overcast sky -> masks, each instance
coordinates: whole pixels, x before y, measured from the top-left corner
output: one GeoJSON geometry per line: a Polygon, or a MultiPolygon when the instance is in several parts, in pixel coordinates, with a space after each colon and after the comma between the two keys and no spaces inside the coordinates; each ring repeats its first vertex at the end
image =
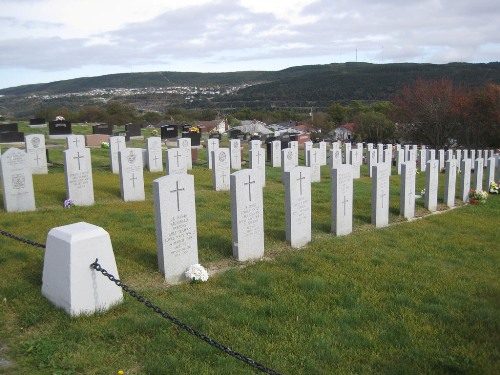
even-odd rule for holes
{"type": "Polygon", "coordinates": [[[115,73],[157,71],[224,72],[250,70],[278,70],[293,66],[358,61],[377,63],[408,62],[427,63],[500,61],[500,1],[494,0],[171,0],[0,0],[0,88],[115,73]]]}

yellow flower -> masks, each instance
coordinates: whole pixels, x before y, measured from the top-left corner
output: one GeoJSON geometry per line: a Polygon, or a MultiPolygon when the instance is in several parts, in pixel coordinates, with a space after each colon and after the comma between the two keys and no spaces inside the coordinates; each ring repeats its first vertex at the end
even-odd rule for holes
{"type": "Polygon", "coordinates": [[[123,370],[119,370],[118,373],[118,375],[123,375],[124,373],[124,371],[123,370]]]}

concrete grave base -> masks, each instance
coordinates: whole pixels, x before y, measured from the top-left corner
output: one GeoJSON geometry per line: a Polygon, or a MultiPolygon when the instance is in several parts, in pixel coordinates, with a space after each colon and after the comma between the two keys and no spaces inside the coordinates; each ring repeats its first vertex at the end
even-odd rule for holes
{"type": "Polygon", "coordinates": [[[118,274],[109,234],[100,227],[83,222],[72,224],[51,229],[47,237],[42,280],[42,294],[55,305],[64,309],[69,315],[74,316],[82,314],[92,314],[96,312],[106,310],[123,300],[122,290],[105,276],[91,268],[90,265],[98,258],[100,265],[118,279],[118,274]]]}

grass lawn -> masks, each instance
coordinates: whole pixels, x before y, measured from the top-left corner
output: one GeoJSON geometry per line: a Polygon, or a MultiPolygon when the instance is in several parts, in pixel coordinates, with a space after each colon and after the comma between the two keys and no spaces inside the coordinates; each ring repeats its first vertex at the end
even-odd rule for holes
{"type": "MultiPolygon", "coordinates": [[[[301,250],[294,250],[285,242],[284,191],[279,170],[268,167],[264,192],[265,257],[262,261],[239,263],[232,258],[230,193],[213,191],[210,171],[204,167],[205,154],[200,150],[200,160],[189,173],[195,175],[195,186],[200,262],[213,273],[207,283],[166,286],[157,264],[152,181],[164,174],[144,172],[146,198],[145,202],[123,202],[120,197],[119,175],[110,174],[107,150],[92,149],[95,206],[64,209],[65,187],[62,160],[62,141],[50,141],[49,157],[54,164],[47,175],[34,175],[36,212],[8,213],[0,207],[0,229],[43,244],[50,228],[83,221],[103,227],[110,235],[121,280],[161,308],[190,326],[236,351],[284,374],[500,374],[500,267],[498,218],[500,211],[500,196],[491,196],[485,205],[463,206],[450,210],[440,203],[438,214],[429,215],[421,199],[417,200],[417,220],[407,222],[399,216],[399,176],[391,176],[390,206],[390,227],[376,230],[371,223],[371,183],[365,165],[360,179],[354,182],[354,233],[343,238],[331,235],[331,198],[328,166],[322,168],[322,182],[313,184],[312,242],[301,250]]],[[[126,374],[254,374],[255,370],[165,320],[127,294],[123,303],[104,313],[73,318],[47,301],[41,294],[43,250],[0,235],[0,374],[117,374],[120,369],[126,374]]],[[[425,187],[425,174],[418,174],[416,192],[425,187]]],[[[440,174],[439,202],[443,201],[444,174],[440,174]]],[[[133,147],[145,147],[143,141],[134,141],[133,147]]],[[[82,126],[80,134],[89,130],[82,126]]]]}

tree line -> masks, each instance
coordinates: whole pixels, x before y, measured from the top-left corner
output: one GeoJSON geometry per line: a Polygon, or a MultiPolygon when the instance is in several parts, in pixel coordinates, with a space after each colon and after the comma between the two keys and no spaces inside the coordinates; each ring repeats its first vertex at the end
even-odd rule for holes
{"type": "Polygon", "coordinates": [[[334,102],[326,107],[288,108],[245,108],[219,109],[215,108],[189,109],[178,107],[166,107],[163,112],[139,111],[132,105],[118,101],[110,101],[102,106],[84,106],[76,112],[64,107],[56,108],[40,108],[34,116],[53,120],[56,116],[62,116],[72,122],[109,123],[119,125],[138,121],[144,125],[157,123],[163,120],[192,124],[197,120],[212,120],[218,118],[227,118],[230,126],[238,125],[239,120],[254,119],[270,124],[284,122],[299,122],[311,124],[318,130],[321,137],[326,137],[338,126],[348,123],[352,124],[355,131],[355,141],[361,142],[386,143],[397,142],[423,144],[435,147],[445,147],[462,146],[466,148],[485,147],[496,148],[500,147],[500,85],[490,84],[477,88],[466,88],[455,84],[449,79],[426,80],[418,79],[413,84],[404,86],[391,100],[372,102],[354,100],[347,103],[334,102]]]}

